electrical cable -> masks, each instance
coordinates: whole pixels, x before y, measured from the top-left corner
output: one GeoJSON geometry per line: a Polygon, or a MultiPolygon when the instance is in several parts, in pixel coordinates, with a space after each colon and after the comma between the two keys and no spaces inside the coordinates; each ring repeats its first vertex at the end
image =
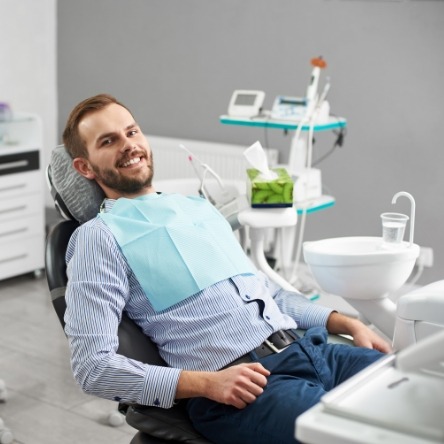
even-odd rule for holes
{"type": "Polygon", "coordinates": [[[342,147],[346,133],[346,128],[342,128],[338,131],[340,132],[334,131],[333,132],[338,135],[331,149],[326,153],[314,161],[312,165],[315,166],[322,162],[323,161],[331,155],[338,147],[342,147]]]}
{"type": "Polygon", "coordinates": [[[264,146],[267,148],[269,148],[268,131],[268,127],[264,127],[264,146]]]}
{"type": "MultiPolygon", "coordinates": [[[[299,229],[299,234],[297,238],[297,243],[296,254],[291,275],[290,276],[290,282],[297,277],[297,271],[302,251],[302,241],[304,234],[307,215],[307,210],[305,207],[302,212],[300,224],[299,229]]],[[[312,164],[313,138],[315,121],[317,116],[317,108],[314,108],[312,116],[311,114],[308,136],[307,157],[306,168],[308,169],[312,167],[312,164]]]]}

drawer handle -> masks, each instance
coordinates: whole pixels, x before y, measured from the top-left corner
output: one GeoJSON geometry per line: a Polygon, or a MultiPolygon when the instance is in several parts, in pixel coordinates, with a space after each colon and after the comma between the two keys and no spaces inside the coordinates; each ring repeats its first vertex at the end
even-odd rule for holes
{"type": "Polygon", "coordinates": [[[22,211],[22,210],[26,209],[26,205],[21,205],[23,206],[14,207],[3,210],[0,210],[0,214],[4,214],[6,213],[18,211],[22,211]]]}
{"type": "Polygon", "coordinates": [[[8,191],[8,192],[13,190],[22,189],[26,187],[26,184],[20,184],[11,186],[8,187],[0,188],[0,192],[3,192],[8,191]]]}
{"type": "Polygon", "coordinates": [[[29,229],[27,228],[20,228],[18,229],[17,229],[0,233],[0,237],[13,235],[16,234],[25,232],[29,229]]]}
{"type": "Polygon", "coordinates": [[[29,162],[28,160],[18,160],[20,161],[9,162],[1,164],[0,165],[0,170],[6,169],[13,168],[25,167],[28,166],[29,162]]]}
{"type": "Polygon", "coordinates": [[[0,263],[3,263],[15,260],[18,260],[26,258],[29,255],[25,253],[20,255],[7,258],[3,259],[0,259],[0,263]]]}

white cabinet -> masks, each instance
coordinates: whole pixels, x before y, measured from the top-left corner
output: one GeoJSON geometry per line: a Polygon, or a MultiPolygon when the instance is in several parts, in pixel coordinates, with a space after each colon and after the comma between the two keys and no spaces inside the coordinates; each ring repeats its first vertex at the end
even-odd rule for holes
{"type": "Polygon", "coordinates": [[[41,156],[42,138],[41,120],[36,116],[32,115],[18,114],[10,121],[0,121],[0,280],[29,272],[40,272],[44,267],[45,222],[43,185],[44,179],[41,156]]]}

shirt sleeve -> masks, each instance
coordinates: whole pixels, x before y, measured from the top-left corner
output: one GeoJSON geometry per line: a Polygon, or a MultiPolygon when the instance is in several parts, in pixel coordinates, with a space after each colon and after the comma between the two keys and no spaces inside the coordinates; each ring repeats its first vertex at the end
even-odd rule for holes
{"type": "Polygon", "coordinates": [[[119,342],[117,333],[123,310],[129,296],[128,267],[113,237],[102,226],[87,223],[79,228],[72,237],[67,252],[67,264],[68,284],[66,294],[65,331],[69,341],[71,352],[71,365],[75,379],[86,393],[112,400],[168,408],[173,405],[177,385],[181,370],[173,368],[150,365],[131,359],[117,353],[119,342]]]}
{"type": "Polygon", "coordinates": [[[315,304],[302,294],[285,290],[279,287],[275,283],[270,284],[275,287],[274,289],[274,299],[282,313],[289,316],[295,320],[299,328],[306,329],[319,326],[326,327],[328,318],[334,309],[315,304]]]}

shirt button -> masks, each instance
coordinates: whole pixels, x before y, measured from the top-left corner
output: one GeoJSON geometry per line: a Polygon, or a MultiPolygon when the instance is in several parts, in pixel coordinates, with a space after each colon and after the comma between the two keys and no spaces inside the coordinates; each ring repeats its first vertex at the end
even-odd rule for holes
{"type": "Polygon", "coordinates": [[[271,319],[270,316],[266,315],[265,318],[266,320],[270,320],[271,319]]]}
{"type": "Polygon", "coordinates": [[[251,296],[247,295],[245,295],[246,300],[247,299],[251,299],[251,296]]]}

